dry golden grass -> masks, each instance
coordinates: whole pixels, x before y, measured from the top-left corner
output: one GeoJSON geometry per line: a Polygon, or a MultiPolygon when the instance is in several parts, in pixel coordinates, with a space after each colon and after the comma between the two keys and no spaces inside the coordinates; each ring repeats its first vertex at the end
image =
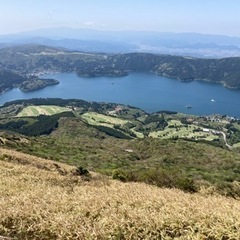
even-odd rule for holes
{"type": "Polygon", "coordinates": [[[64,170],[64,175],[59,174],[54,163],[10,150],[0,149],[0,177],[1,181],[0,188],[0,236],[20,239],[240,239],[240,201],[220,196],[206,196],[199,194],[188,194],[178,190],[162,189],[140,183],[120,183],[95,174],[89,182],[71,174],[72,167],[59,163],[60,169],[64,170]]]}

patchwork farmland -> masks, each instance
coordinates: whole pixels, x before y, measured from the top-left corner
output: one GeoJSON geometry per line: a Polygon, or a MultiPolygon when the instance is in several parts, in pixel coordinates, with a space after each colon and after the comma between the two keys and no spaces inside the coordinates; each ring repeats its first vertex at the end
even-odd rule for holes
{"type": "Polygon", "coordinates": [[[43,105],[39,106],[28,106],[21,111],[17,116],[18,117],[27,117],[31,116],[48,115],[52,115],[57,114],[63,112],[71,111],[71,109],[69,108],[56,106],[50,105],[51,106],[46,105],[43,105]]]}

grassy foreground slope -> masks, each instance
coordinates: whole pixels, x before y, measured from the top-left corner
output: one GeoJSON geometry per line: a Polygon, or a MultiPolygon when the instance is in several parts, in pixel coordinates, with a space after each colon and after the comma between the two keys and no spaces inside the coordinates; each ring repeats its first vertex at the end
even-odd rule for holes
{"type": "Polygon", "coordinates": [[[72,174],[72,168],[67,165],[53,162],[14,151],[0,148],[0,176],[1,180],[0,191],[0,235],[16,239],[174,239],[240,239],[240,202],[232,198],[227,198],[220,196],[206,196],[202,193],[194,194],[189,194],[173,189],[163,189],[141,183],[122,183],[95,174],[87,181],[80,177],[72,174]]]}

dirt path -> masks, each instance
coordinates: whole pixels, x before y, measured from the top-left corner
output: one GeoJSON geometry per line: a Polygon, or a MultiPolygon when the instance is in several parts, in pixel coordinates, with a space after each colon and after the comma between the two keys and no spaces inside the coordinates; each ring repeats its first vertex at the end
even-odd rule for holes
{"type": "Polygon", "coordinates": [[[223,132],[220,133],[223,135],[223,138],[226,146],[230,149],[232,149],[232,146],[228,144],[226,138],[226,134],[223,132]]]}

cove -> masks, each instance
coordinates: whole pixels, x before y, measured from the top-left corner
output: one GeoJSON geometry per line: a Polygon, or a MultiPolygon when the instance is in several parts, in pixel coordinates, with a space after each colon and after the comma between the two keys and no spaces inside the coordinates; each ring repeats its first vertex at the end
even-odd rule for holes
{"type": "Polygon", "coordinates": [[[10,101],[19,99],[42,98],[65,98],[63,99],[74,98],[90,101],[107,102],[114,102],[138,107],[148,112],[154,112],[162,110],[168,110],[197,115],[205,115],[216,114],[227,115],[240,118],[240,90],[234,90],[228,89],[220,85],[202,81],[182,82],[174,79],[170,79],[153,74],[147,73],[132,73],[124,77],[103,77],[85,78],[79,77],[73,73],[56,73],[43,76],[46,78],[53,78],[58,80],[60,84],[35,91],[25,93],[18,89],[14,89],[5,93],[0,96],[0,104],[10,101]],[[188,104],[192,108],[185,108],[188,104]]]}

